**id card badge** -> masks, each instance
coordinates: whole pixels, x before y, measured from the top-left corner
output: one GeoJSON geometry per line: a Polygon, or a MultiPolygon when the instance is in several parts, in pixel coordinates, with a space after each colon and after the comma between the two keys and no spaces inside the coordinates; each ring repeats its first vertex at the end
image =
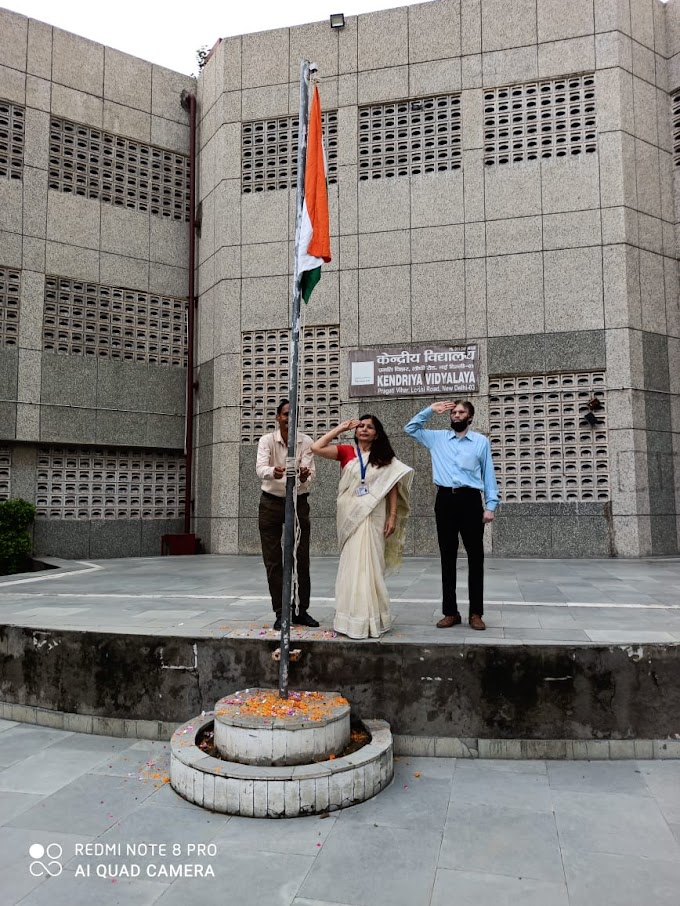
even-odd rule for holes
{"type": "Polygon", "coordinates": [[[361,485],[355,489],[355,496],[360,497],[367,495],[369,492],[368,488],[364,485],[361,485]]]}

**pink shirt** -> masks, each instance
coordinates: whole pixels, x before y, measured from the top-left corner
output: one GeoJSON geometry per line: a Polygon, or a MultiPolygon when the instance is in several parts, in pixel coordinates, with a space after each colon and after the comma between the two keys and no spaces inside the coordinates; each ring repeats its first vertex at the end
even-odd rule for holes
{"type": "MultiPolygon", "coordinates": [[[[274,477],[274,466],[286,467],[287,446],[283,441],[280,429],[273,432],[265,435],[259,439],[256,463],[256,472],[261,481],[261,490],[276,496],[284,498],[286,494],[286,480],[285,476],[279,479],[274,477]]],[[[314,457],[311,451],[312,438],[306,434],[298,433],[296,441],[296,461],[298,468],[305,467],[311,471],[308,481],[297,484],[297,494],[303,494],[309,492],[309,486],[315,475],[314,457]]]]}

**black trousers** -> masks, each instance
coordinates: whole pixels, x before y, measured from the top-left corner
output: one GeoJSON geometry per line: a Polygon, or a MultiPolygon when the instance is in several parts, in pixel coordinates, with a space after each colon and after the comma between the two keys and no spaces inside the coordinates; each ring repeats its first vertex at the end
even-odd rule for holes
{"type": "MultiPolygon", "coordinates": [[[[283,562],[282,537],[285,518],[285,498],[280,498],[263,492],[260,501],[258,522],[263,556],[273,608],[278,617],[282,611],[283,577],[283,562]]],[[[297,510],[301,535],[296,555],[299,599],[299,613],[306,613],[309,607],[310,591],[309,558],[310,524],[309,505],[307,495],[300,495],[297,501],[297,510]]]]}
{"type": "Polygon", "coordinates": [[[481,493],[474,489],[459,489],[439,488],[436,496],[435,511],[438,540],[440,550],[443,594],[443,615],[454,615],[458,613],[456,594],[456,563],[460,536],[467,553],[468,561],[469,614],[483,615],[483,568],[484,560],[483,539],[484,525],[481,493]]]}

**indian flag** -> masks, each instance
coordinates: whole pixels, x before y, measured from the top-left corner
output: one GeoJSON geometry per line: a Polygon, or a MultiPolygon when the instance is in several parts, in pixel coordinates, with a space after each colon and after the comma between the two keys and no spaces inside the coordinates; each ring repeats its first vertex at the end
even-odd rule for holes
{"type": "Polygon", "coordinates": [[[307,153],[304,186],[304,199],[300,225],[297,251],[298,271],[303,300],[307,303],[315,286],[320,280],[322,263],[331,262],[329,217],[325,157],[323,145],[321,108],[318,87],[315,85],[309,119],[307,153]]]}

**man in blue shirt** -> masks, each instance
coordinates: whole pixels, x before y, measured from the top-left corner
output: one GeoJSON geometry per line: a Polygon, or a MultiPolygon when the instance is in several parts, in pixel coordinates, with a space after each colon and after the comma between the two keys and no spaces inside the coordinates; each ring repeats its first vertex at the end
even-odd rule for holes
{"type": "Polygon", "coordinates": [[[493,520],[499,497],[489,440],[484,436],[469,429],[475,412],[473,404],[466,400],[434,403],[415,415],[405,427],[404,431],[429,450],[432,459],[433,481],[437,488],[435,514],[441,561],[443,596],[443,618],[436,624],[438,628],[448,628],[462,623],[456,600],[456,563],[459,534],[468,556],[469,624],[472,629],[484,631],[483,610],[483,526],[493,520]],[[433,415],[450,412],[451,430],[429,430],[423,426],[433,415]]]}

